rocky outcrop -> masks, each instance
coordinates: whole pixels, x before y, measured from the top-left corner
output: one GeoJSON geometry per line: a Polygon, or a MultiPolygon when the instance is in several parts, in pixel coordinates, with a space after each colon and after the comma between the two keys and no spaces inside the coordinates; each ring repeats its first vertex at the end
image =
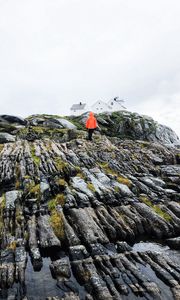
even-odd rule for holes
{"type": "Polygon", "coordinates": [[[15,137],[12,135],[8,133],[4,132],[0,132],[0,143],[3,144],[1,143],[15,142],[15,137]]]}
{"type": "Polygon", "coordinates": [[[141,297],[145,299],[179,299],[180,283],[179,248],[180,222],[180,179],[179,150],[175,147],[170,147],[157,142],[157,139],[150,142],[144,140],[120,139],[116,137],[108,137],[103,134],[107,122],[115,117],[108,116],[103,125],[101,133],[97,132],[92,143],[86,140],[84,131],[79,129],[80,120],[64,122],[57,116],[32,116],[19,129],[16,121],[13,133],[16,141],[0,144],[0,299],[69,299],[73,300],[135,299],[141,297]],[[133,245],[142,239],[160,242],[178,250],[165,250],[163,255],[151,249],[135,251],[133,245]],[[76,123],[76,129],[68,123],[76,123]]]}
{"type": "Polygon", "coordinates": [[[98,115],[98,120],[102,130],[102,132],[109,136],[114,136],[122,138],[129,138],[135,140],[140,139],[138,140],[156,141],[165,144],[173,144],[180,145],[180,140],[176,133],[170,128],[166,126],[159,124],[149,117],[148,116],[140,115],[137,113],[133,113],[125,111],[121,111],[119,112],[115,112],[106,114],[98,115]]]}

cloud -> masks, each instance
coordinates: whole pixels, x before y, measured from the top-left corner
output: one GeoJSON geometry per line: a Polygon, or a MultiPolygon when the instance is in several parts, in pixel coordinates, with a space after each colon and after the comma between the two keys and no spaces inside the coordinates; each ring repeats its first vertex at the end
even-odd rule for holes
{"type": "MultiPolygon", "coordinates": [[[[180,55],[180,22],[179,13],[180,5],[179,0],[153,0],[149,2],[142,0],[93,0],[89,1],[77,0],[30,0],[0,0],[0,38],[1,42],[0,53],[0,112],[25,116],[34,113],[46,113],[67,114],[71,105],[78,101],[84,101],[90,104],[99,99],[106,100],[118,95],[122,98],[127,99],[126,105],[128,109],[143,111],[148,114],[156,117],[156,111],[166,106],[167,110],[159,118],[165,123],[170,112],[175,111],[180,91],[180,55]]],[[[177,123],[173,117],[168,121],[170,126],[177,128],[177,123]]]]}

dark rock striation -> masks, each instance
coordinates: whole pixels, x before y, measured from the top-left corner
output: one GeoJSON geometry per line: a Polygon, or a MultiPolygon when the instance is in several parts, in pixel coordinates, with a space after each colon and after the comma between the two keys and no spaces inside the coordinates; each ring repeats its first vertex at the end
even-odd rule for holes
{"type": "Polygon", "coordinates": [[[98,116],[101,131],[95,133],[93,142],[86,141],[86,132],[81,127],[85,116],[62,118],[55,116],[39,115],[30,117],[26,120],[9,116],[0,116],[0,132],[13,135],[13,140],[1,141],[0,148],[0,299],[47,299],[92,300],[139,299],[180,299],[180,251],[180,152],[177,146],[179,139],[172,130],[156,123],[152,119],[127,112],[120,112],[98,116]],[[141,240],[162,244],[165,249],[162,253],[150,249],[134,251],[134,245],[141,240]]]}

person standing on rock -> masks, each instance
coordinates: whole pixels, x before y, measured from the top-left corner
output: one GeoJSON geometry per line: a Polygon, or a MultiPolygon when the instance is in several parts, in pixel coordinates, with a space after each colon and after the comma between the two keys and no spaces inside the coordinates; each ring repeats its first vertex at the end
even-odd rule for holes
{"type": "Polygon", "coordinates": [[[96,118],[94,116],[93,112],[91,112],[90,111],[89,116],[86,122],[86,127],[88,130],[88,140],[92,141],[92,136],[94,131],[98,126],[96,118]]]}

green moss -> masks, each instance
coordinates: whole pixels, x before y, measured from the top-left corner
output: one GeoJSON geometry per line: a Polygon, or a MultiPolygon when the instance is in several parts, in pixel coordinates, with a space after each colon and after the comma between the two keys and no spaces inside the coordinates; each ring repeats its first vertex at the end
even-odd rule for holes
{"type": "Polygon", "coordinates": [[[92,191],[92,192],[96,192],[96,190],[93,184],[91,183],[87,183],[87,185],[88,189],[92,191]]]}
{"type": "Polygon", "coordinates": [[[23,127],[25,128],[20,128],[18,131],[18,135],[21,137],[26,136],[29,132],[29,128],[27,127],[23,127]]]}
{"type": "Polygon", "coordinates": [[[24,236],[24,240],[27,241],[29,240],[29,234],[26,230],[23,235],[24,236]]]}
{"type": "Polygon", "coordinates": [[[162,210],[158,205],[154,205],[153,208],[154,211],[165,220],[168,222],[170,222],[172,219],[172,217],[167,213],[163,211],[162,210]]]}
{"type": "Polygon", "coordinates": [[[40,192],[40,184],[36,184],[36,185],[31,187],[29,191],[31,194],[38,195],[40,192]]]}
{"type": "Polygon", "coordinates": [[[30,127],[20,128],[17,133],[17,134],[20,138],[24,139],[28,139],[26,138],[29,137],[32,139],[30,140],[35,139],[52,138],[60,138],[64,136],[64,135],[67,131],[67,129],[61,128],[53,128],[46,126],[28,126],[30,127]]]}
{"type": "Polygon", "coordinates": [[[119,193],[120,190],[118,186],[115,186],[114,189],[116,193],[119,193]]]}
{"type": "Polygon", "coordinates": [[[65,180],[61,178],[61,179],[58,180],[58,184],[62,187],[64,187],[66,185],[66,181],[65,180]]]}
{"type": "Polygon", "coordinates": [[[118,182],[128,186],[129,187],[133,186],[132,185],[131,179],[130,181],[128,178],[122,176],[118,176],[117,179],[118,182]]]}
{"type": "Polygon", "coordinates": [[[99,163],[99,165],[103,170],[106,174],[110,174],[116,176],[117,176],[117,172],[110,168],[108,163],[99,163]]]}
{"type": "Polygon", "coordinates": [[[61,158],[57,157],[54,159],[55,165],[58,171],[63,171],[68,165],[68,163],[64,162],[61,158]]]}
{"type": "Polygon", "coordinates": [[[26,179],[30,179],[32,177],[28,175],[26,175],[22,178],[26,179]]]}
{"type": "Polygon", "coordinates": [[[36,153],[34,146],[32,145],[30,150],[32,158],[36,166],[39,168],[40,163],[41,161],[40,157],[37,156],[36,153]]]}
{"type": "Polygon", "coordinates": [[[80,167],[78,166],[75,167],[76,175],[76,176],[81,178],[84,179],[85,179],[85,176],[82,171],[80,167]]]}
{"type": "Polygon", "coordinates": [[[154,206],[153,205],[152,202],[147,198],[149,197],[144,196],[140,196],[140,198],[139,198],[141,202],[142,202],[150,207],[154,206]]]}
{"type": "Polygon", "coordinates": [[[147,197],[143,196],[142,197],[141,195],[140,200],[148,206],[152,208],[152,210],[166,221],[169,222],[172,220],[172,217],[167,213],[162,210],[159,205],[156,205],[152,204],[152,203],[147,197]]]}
{"type": "Polygon", "coordinates": [[[64,231],[64,223],[62,213],[58,212],[54,209],[51,211],[50,222],[50,223],[56,236],[61,240],[64,239],[65,232],[64,231]]]}
{"type": "Polygon", "coordinates": [[[32,131],[37,134],[40,135],[42,135],[45,131],[45,127],[36,126],[32,126],[34,127],[31,127],[32,131]]]}
{"type": "Polygon", "coordinates": [[[8,247],[8,249],[10,249],[14,251],[16,250],[17,242],[16,241],[12,241],[8,247]]]}
{"type": "Polygon", "coordinates": [[[49,211],[51,211],[55,209],[57,204],[56,203],[56,199],[53,199],[48,202],[48,207],[49,211]]]}
{"type": "Polygon", "coordinates": [[[28,196],[35,198],[37,198],[39,201],[41,197],[40,186],[39,182],[37,185],[34,181],[33,181],[32,181],[28,183],[25,188],[25,192],[27,193],[26,197],[30,197],[28,196]]]}
{"type": "Polygon", "coordinates": [[[65,203],[65,199],[64,194],[61,193],[61,194],[56,195],[56,197],[48,202],[48,209],[51,211],[55,209],[57,205],[61,205],[63,207],[65,203]]]}

